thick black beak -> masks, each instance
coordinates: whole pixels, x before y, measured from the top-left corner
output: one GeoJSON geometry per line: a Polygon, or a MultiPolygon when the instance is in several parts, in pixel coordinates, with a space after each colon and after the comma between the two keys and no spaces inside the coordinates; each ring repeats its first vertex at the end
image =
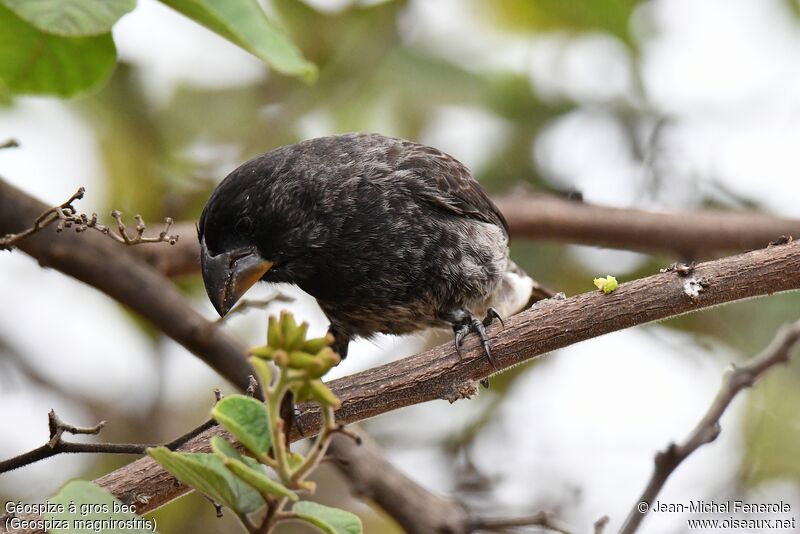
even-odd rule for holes
{"type": "Polygon", "coordinates": [[[225,316],[247,290],[261,278],[272,266],[272,262],[262,259],[254,248],[245,248],[212,256],[207,252],[204,237],[201,241],[201,262],[202,274],[205,286],[209,299],[220,316],[225,316]]]}

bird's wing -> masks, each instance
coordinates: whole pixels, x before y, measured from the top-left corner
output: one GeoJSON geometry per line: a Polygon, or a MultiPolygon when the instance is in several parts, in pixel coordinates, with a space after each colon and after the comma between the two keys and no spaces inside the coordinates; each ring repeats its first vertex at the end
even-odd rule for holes
{"type": "Polygon", "coordinates": [[[409,142],[396,164],[398,169],[412,172],[419,187],[415,192],[420,198],[438,207],[461,216],[475,219],[502,227],[508,235],[508,225],[503,215],[481,186],[472,176],[469,170],[455,158],[434,148],[409,142]]]}

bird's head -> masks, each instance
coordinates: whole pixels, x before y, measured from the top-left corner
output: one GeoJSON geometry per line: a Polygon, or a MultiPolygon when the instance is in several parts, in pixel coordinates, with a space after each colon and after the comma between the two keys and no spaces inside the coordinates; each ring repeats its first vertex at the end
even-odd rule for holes
{"type": "Polygon", "coordinates": [[[205,206],[198,225],[200,249],[201,270],[207,294],[215,309],[221,316],[225,316],[249,288],[258,281],[271,275],[270,270],[280,271],[281,265],[285,263],[285,253],[292,249],[284,242],[289,238],[280,217],[275,217],[270,196],[269,188],[264,187],[264,181],[259,179],[258,174],[244,165],[232,173],[216,189],[205,206]]]}

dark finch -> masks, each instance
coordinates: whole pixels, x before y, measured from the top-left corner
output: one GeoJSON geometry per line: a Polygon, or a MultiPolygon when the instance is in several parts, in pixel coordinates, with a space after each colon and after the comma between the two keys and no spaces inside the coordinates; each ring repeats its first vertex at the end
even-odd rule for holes
{"type": "Polygon", "coordinates": [[[508,257],[508,232],[505,219],[464,165],[435,148],[376,134],[347,134],[314,139],[276,149],[249,161],[232,172],[214,191],[199,221],[202,273],[209,298],[220,315],[225,315],[255,281],[294,283],[316,299],[329,320],[337,351],[345,358],[350,339],[379,333],[403,334],[433,327],[452,327],[458,348],[467,332],[476,331],[494,365],[484,327],[496,316],[518,312],[529,299],[533,283],[508,257]]]}

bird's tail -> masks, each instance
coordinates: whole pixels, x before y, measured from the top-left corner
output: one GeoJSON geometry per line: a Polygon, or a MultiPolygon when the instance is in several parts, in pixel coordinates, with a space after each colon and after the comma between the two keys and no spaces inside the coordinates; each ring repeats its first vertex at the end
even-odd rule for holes
{"type": "Polygon", "coordinates": [[[539,285],[523,270],[519,266],[509,259],[507,269],[502,280],[488,300],[487,305],[495,308],[502,317],[508,317],[528,308],[535,299],[535,290],[539,285]]]}

